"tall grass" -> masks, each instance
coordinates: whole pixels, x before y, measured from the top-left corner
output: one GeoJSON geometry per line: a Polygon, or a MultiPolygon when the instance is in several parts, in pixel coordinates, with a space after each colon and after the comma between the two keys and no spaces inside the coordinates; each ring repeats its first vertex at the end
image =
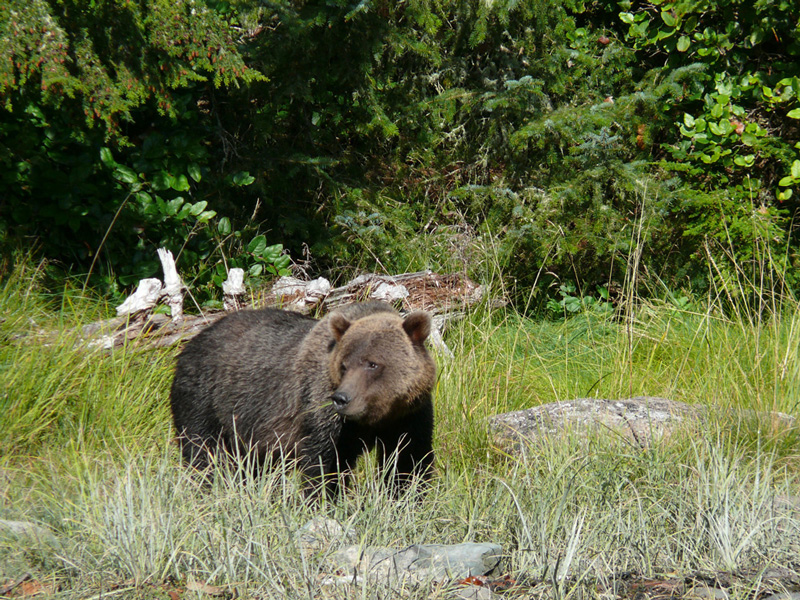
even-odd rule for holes
{"type": "Polygon", "coordinates": [[[2,413],[3,433],[0,437],[0,453],[6,455],[44,448],[55,449],[67,444],[80,448],[117,444],[122,447],[141,441],[152,439],[154,431],[162,432],[168,415],[163,399],[168,385],[175,349],[154,351],[125,348],[110,354],[88,344],[81,338],[81,326],[100,318],[104,308],[94,300],[82,299],[67,289],[60,311],[49,311],[42,297],[36,293],[38,273],[34,272],[27,279],[24,264],[20,274],[7,281],[0,291],[0,308],[3,314],[2,335],[4,342],[0,348],[0,409],[2,413]]]}
{"type": "Polygon", "coordinates": [[[795,305],[751,319],[732,313],[713,298],[681,308],[670,302],[637,302],[635,310],[621,316],[590,311],[562,322],[532,321],[509,310],[476,311],[446,334],[455,358],[438,357],[440,376],[437,385],[436,477],[427,495],[396,498],[385,492],[373,461],[365,461],[344,498],[314,503],[305,498],[292,468],[276,468],[255,481],[230,466],[207,488],[179,465],[169,419],[168,392],[175,350],[122,349],[109,353],[80,344],[76,328],[104,311],[102,304],[73,295],[66,318],[49,309],[36,289],[36,274],[24,269],[0,289],[1,330],[0,370],[0,519],[33,522],[51,529],[54,540],[16,538],[0,527],[0,584],[26,573],[61,590],[62,597],[98,597],[104,592],[144,598],[171,588],[206,597],[209,584],[243,597],[268,598],[455,598],[452,586],[367,582],[360,586],[326,587],[323,576],[331,573],[330,553],[345,541],[317,553],[303,554],[295,543],[298,530],[315,515],[330,516],[355,532],[358,545],[402,548],[413,543],[497,542],[507,553],[502,568],[535,596],[563,598],[590,596],[628,571],[648,575],[767,567],[796,568],[800,554],[800,516],[797,433],[739,419],[737,412],[779,410],[798,417],[798,311],[795,305]],[[548,439],[510,459],[493,451],[484,419],[495,413],[578,396],[617,397],[658,395],[723,409],[696,438],[675,438],[639,451],[596,434],[548,439]]]}
{"type": "Polygon", "coordinates": [[[800,378],[798,311],[793,311],[771,318],[769,323],[756,326],[706,311],[676,309],[667,303],[641,303],[629,331],[634,341],[628,346],[629,329],[604,312],[587,312],[565,321],[532,321],[513,313],[491,313],[460,328],[457,343],[466,351],[452,366],[455,385],[469,385],[479,392],[470,396],[479,402],[471,410],[511,410],[550,401],[579,397],[619,398],[640,395],[662,396],[695,403],[743,408],[796,412],[800,378]]]}

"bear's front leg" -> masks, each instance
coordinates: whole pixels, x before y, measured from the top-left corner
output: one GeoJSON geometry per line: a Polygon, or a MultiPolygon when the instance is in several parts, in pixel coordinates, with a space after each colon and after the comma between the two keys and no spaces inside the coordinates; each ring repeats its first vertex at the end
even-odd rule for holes
{"type": "Polygon", "coordinates": [[[424,404],[423,409],[394,422],[391,428],[380,433],[376,440],[377,461],[384,471],[387,481],[393,488],[395,494],[400,494],[407,488],[412,479],[417,478],[427,482],[431,477],[434,458],[433,447],[433,407],[431,402],[424,404]]]}
{"type": "Polygon", "coordinates": [[[335,498],[342,489],[346,488],[359,455],[363,452],[363,444],[352,439],[352,443],[342,443],[340,431],[334,431],[335,435],[329,433],[328,437],[317,435],[309,435],[306,439],[306,444],[301,453],[301,468],[304,480],[304,491],[307,497],[318,497],[324,494],[329,498],[335,498]]]}

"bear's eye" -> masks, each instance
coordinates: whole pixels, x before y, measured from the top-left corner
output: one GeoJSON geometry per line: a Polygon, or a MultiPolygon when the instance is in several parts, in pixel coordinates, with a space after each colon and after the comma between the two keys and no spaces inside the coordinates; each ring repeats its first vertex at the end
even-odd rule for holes
{"type": "Polygon", "coordinates": [[[376,363],[369,361],[366,364],[366,368],[369,370],[374,370],[378,368],[378,366],[376,363]]]}

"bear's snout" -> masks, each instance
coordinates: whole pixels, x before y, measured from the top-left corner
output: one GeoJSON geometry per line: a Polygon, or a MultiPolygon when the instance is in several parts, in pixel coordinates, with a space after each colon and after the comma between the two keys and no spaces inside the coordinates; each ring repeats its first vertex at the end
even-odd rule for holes
{"type": "Polygon", "coordinates": [[[337,411],[341,411],[350,403],[351,399],[349,395],[341,391],[337,391],[330,398],[333,403],[334,407],[337,411]]]}

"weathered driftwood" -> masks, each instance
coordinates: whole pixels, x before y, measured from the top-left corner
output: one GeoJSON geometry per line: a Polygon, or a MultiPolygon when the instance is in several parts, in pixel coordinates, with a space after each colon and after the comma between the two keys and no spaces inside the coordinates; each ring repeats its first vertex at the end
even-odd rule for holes
{"type": "Polygon", "coordinates": [[[124,301],[120,306],[116,307],[117,315],[121,317],[132,316],[152,310],[157,304],[162,295],[162,291],[163,287],[161,281],[155,278],[140,280],[135,292],[124,301]]]}
{"type": "MultiPolygon", "coordinates": [[[[442,340],[441,333],[448,320],[462,317],[465,309],[478,303],[483,298],[484,289],[461,274],[443,275],[428,271],[391,276],[368,274],[357,277],[343,286],[332,288],[329,282],[323,278],[307,281],[291,278],[280,278],[253,308],[274,307],[314,314],[320,316],[334,309],[354,302],[375,299],[393,302],[405,312],[413,310],[425,310],[433,314],[433,329],[430,340],[434,348],[447,355],[453,356],[442,340]]],[[[212,311],[199,315],[184,315],[179,322],[164,315],[151,313],[154,304],[141,304],[142,308],[128,312],[117,318],[84,326],[80,334],[84,344],[109,349],[134,342],[147,347],[163,347],[189,339],[225,314],[221,311],[212,311]]],[[[244,291],[233,268],[223,289],[226,295],[226,307],[241,308],[244,291]]],[[[156,300],[163,297],[163,291],[158,291],[156,300]]],[[[157,294],[154,290],[148,298],[157,294]]]]}
{"type": "MultiPolygon", "coordinates": [[[[434,314],[442,314],[477,304],[484,297],[484,288],[476,284],[463,274],[440,274],[429,271],[423,271],[392,276],[367,274],[357,277],[345,285],[331,290],[324,300],[325,309],[330,310],[353,302],[374,299],[389,301],[400,301],[404,310],[425,310],[434,314]]],[[[292,298],[284,296],[275,300],[292,302],[292,298]]]]}
{"type": "Polygon", "coordinates": [[[173,321],[178,322],[182,321],[184,294],[186,289],[178,273],[172,253],[164,248],[159,248],[157,252],[164,274],[164,284],[156,278],[141,279],[134,294],[127,298],[116,310],[118,317],[129,317],[144,322],[159,302],[163,300],[170,308],[173,321]]]}
{"type": "Polygon", "coordinates": [[[108,350],[128,344],[134,343],[153,348],[166,347],[185,339],[189,339],[226,314],[222,311],[214,311],[200,315],[185,315],[181,322],[175,322],[166,314],[151,314],[144,318],[134,319],[120,317],[90,324],[81,328],[80,336],[83,344],[92,347],[101,347],[108,350]]]}
{"type": "Polygon", "coordinates": [[[433,348],[450,357],[454,356],[444,342],[442,334],[448,320],[463,317],[463,308],[478,303],[482,298],[485,290],[461,274],[440,275],[431,271],[423,271],[392,276],[365,274],[357,277],[342,287],[331,289],[328,281],[323,278],[308,282],[288,277],[279,279],[264,299],[267,306],[278,306],[307,313],[312,311],[325,312],[354,302],[368,300],[380,300],[392,303],[399,303],[405,311],[425,310],[434,314],[430,339],[433,348]]]}
{"type": "Polygon", "coordinates": [[[224,305],[224,310],[228,312],[238,310],[244,305],[243,299],[246,290],[244,284],[244,270],[240,268],[231,268],[228,273],[228,279],[223,283],[224,305]]]}
{"type": "Polygon", "coordinates": [[[283,307],[303,312],[308,312],[322,303],[330,293],[332,289],[330,282],[324,278],[320,278],[310,281],[306,281],[291,277],[280,277],[273,285],[266,299],[266,306],[272,306],[283,305],[283,307]]]}
{"type": "Polygon", "coordinates": [[[172,254],[168,249],[160,248],[157,253],[161,263],[164,274],[164,286],[162,294],[165,299],[165,303],[170,307],[171,313],[172,321],[179,322],[183,320],[183,305],[186,288],[178,274],[174,259],[172,254]]]}

